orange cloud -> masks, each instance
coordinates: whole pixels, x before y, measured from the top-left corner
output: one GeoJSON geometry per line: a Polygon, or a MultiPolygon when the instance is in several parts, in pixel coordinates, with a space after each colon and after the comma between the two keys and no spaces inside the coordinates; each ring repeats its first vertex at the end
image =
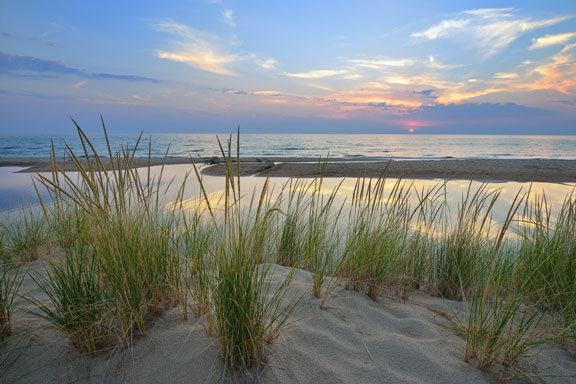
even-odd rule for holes
{"type": "Polygon", "coordinates": [[[261,103],[272,104],[286,104],[288,100],[280,98],[276,98],[274,99],[261,99],[260,101],[261,103]]]}
{"type": "Polygon", "coordinates": [[[441,104],[445,104],[458,103],[465,100],[486,95],[494,93],[506,91],[504,89],[498,88],[489,88],[487,89],[469,92],[446,92],[446,94],[438,97],[436,101],[441,104]]]}
{"type": "Polygon", "coordinates": [[[554,90],[568,95],[572,91],[576,90],[576,57],[566,53],[571,49],[576,48],[576,44],[572,44],[564,48],[559,54],[552,57],[552,62],[538,66],[532,70],[530,74],[536,78],[536,79],[523,85],[524,88],[530,90],[554,90]]]}

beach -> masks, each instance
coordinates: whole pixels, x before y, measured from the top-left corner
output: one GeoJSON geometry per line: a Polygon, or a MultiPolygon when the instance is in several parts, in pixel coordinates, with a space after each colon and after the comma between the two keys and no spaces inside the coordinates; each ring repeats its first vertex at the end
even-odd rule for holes
{"type": "MultiPolygon", "coordinates": [[[[312,277],[309,271],[296,270],[286,299],[300,298],[299,310],[291,316],[296,323],[272,343],[266,346],[267,359],[249,372],[234,372],[225,367],[220,357],[218,339],[206,334],[206,317],[182,319],[182,308],[175,308],[150,321],[146,335],[137,335],[127,350],[120,348],[102,351],[92,358],[75,350],[66,335],[48,326],[46,322],[27,314],[20,315],[12,337],[2,350],[5,359],[7,351],[14,347],[13,356],[22,353],[8,372],[4,382],[12,382],[22,376],[21,382],[54,384],[65,382],[124,383],[194,382],[199,383],[316,383],[320,384],[343,383],[455,383],[485,384],[494,382],[498,376],[495,370],[480,370],[461,358],[466,344],[449,319],[453,315],[461,316],[465,304],[417,292],[405,302],[387,295],[376,302],[364,294],[336,287],[322,308],[322,300],[311,296],[312,277]]],[[[541,352],[532,367],[550,383],[572,383],[576,362],[569,352],[556,345],[550,345],[541,352]]],[[[291,272],[290,268],[274,266],[270,277],[274,287],[282,283],[291,272]]],[[[32,279],[27,277],[20,292],[26,295],[43,296],[32,279]]],[[[45,263],[38,261],[29,265],[33,272],[45,274],[45,263]]],[[[25,300],[19,299],[18,304],[24,308],[33,309],[25,300]]]]}
{"type": "MultiPolygon", "coordinates": [[[[316,177],[322,175],[326,177],[379,177],[385,172],[386,176],[420,179],[458,179],[482,181],[557,182],[576,182],[576,160],[536,159],[449,159],[427,160],[366,159],[318,158],[283,157],[241,157],[240,161],[241,165],[241,175],[245,176],[296,177],[316,177]]],[[[50,158],[24,157],[22,158],[0,158],[0,166],[12,166],[27,167],[19,172],[49,172],[51,167],[50,158]]],[[[150,158],[138,157],[133,160],[132,165],[138,167],[155,166],[165,164],[188,164],[193,160],[184,157],[150,158]]],[[[216,176],[224,176],[226,169],[222,158],[218,157],[194,158],[194,163],[211,165],[202,169],[205,174],[216,176]]],[[[69,160],[59,162],[59,166],[68,171],[76,170],[75,165],[69,160]]]]}
{"type": "MultiPolygon", "coordinates": [[[[8,369],[0,372],[1,381],[29,383],[46,382],[132,383],[189,382],[216,383],[460,383],[529,382],[534,378],[549,384],[571,384],[575,378],[574,331],[572,324],[559,328],[559,321],[572,321],[572,312],[540,311],[539,302],[570,307],[576,298],[576,292],[535,279],[527,294],[514,295],[522,281],[545,275],[547,265],[531,255],[543,251],[565,285],[572,281],[574,201],[568,189],[576,180],[576,160],[504,159],[456,159],[418,160],[249,157],[227,160],[213,156],[194,160],[207,182],[202,197],[178,195],[159,205],[156,199],[165,184],[184,182],[192,169],[189,158],[124,158],[120,162],[80,160],[79,182],[73,177],[63,182],[59,208],[29,218],[23,226],[6,226],[1,252],[19,252],[22,282],[14,292],[11,335],[0,343],[0,360],[8,369]],[[228,280],[257,290],[241,308],[241,324],[251,323],[243,317],[258,297],[270,305],[259,321],[282,331],[258,338],[262,351],[254,362],[233,368],[225,355],[226,331],[215,327],[235,321],[233,308],[242,296],[217,307],[219,288],[228,280]],[[108,307],[93,320],[83,320],[82,299],[68,310],[81,314],[67,319],[46,317],[54,308],[64,317],[63,305],[96,279],[99,283],[88,288],[86,300],[106,287],[98,303],[108,307]],[[522,209],[512,193],[493,184],[521,186],[532,182],[549,187],[548,198],[531,207],[526,199],[523,216],[504,218],[508,207],[522,209]],[[467,320],[478,314],[494,316],[484,318],[485,335],[477,338],[478,349],[468,357],[473,333],[479,325],[467,320]],[[514,234],[505,247],[495,241],[498,228],[512,224],[514,234]],[[106,335],[103,340],[86,337],[79,343],[78,334],[92,327],[106,335]],[[125,295],[146,293],[135,308],[125,304],[125,295]],[[139,175],[152,174],[153,186],[126,168],[139,167],[139,175]],[[260,199],[240,192],[239,165],[243,191],[259,188],[260,199]],[[149,304],[170,283],[159,306],[149,304]],[[99,258],[92,259],[82,244],[91,244],[99,258]],[[233,247],[240,237],[244,242],[246,253],[233,247]],[[484,352],[490,339],[498,340],[492,352],[484,352]],[[130,320],[120,328],[116,311],[130,320]],[[162,163],[171,182],[160,181],[162,163]],[[55,279],[56,266],[70,267],[59,272],[63,280],[55,279]],[[80,284],[67,292],[60,283],[80,284]],[[540,296],[545,289],[553,292],[536,300],[527,295],[540,296]],[[492,266],[501,264],[507,267],[493,273],[492,266]],[[550,243],[536,241],[557,234],[550,243]],[[264,220],[249,220],[265,211],[264,220]],[[526,321],[525,334],[515,332],[526,321]],[[115,170],[100,173],[98,179],[90,171],[115,170]],[[501,331],[489,328],[502,321],[501,331]],[[230,277],[219,275],[229,267],[230,277]],[[270,190],[264,177],[272,177],[270,190]],[[557,210],[549,211],[548,200],[557,210]]],[[[21,175],[51,171],[50,158],[3,158],[0,166],[15,167],[21,175]]],[[[58,165],[68,173],[79,169],[69,160],[58,165]]]]}
{"type": "Polygon", "coordinates": [[[63,2],[4,1],[1,6],[0,93],[0,384],[181,384],[576,384],[576,1],[441,2],[429,1],[280,1],[256,2],[203,0],[156,2],[63,2]]]}

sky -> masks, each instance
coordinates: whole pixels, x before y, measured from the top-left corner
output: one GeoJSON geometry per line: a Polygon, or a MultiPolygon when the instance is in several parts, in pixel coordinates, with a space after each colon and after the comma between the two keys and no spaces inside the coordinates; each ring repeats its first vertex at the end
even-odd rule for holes
{"type": "Polygon", "coordinates": [[[316,1],[186,0],[172,1],[0,0],[0,133],[74,133],[73,118],[88,132],[100,131],[100,113],[112,133],[180,133],[231,132],[240,124],[242,132],[267,133],[399,133],[576,135],[576,1],[565,0],[485,1],[367,1],[320,0],[316,1]]]}

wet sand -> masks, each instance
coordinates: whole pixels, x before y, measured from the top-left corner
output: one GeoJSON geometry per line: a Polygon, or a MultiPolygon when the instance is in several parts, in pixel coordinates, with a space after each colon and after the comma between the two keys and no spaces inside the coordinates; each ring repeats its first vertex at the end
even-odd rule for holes
{"type": "MultiPolygon", "coordinates": [[[[329,159],[324,165],[316,158],[274,158],[241,158],[241,175],[249,175],[279,177],[315,177],[322,174],[326,177],[377,177],[386,172],[387,176],[420,179],[468,179],[480,181],[559,182],[576,182],[576,160],[526,159],[455,159],[421,160],[357,159],[329,159]]],[[[50,159],[46,158],[0,158],[0,166],[13,166],[28,167],[20,172],[47,172],[51,170],[50,159]]],[[[203,169],[204,174],[216,176],[224,175],[226,168],[221,158],[195,158],[194,163],[212,165],[203,169]]],[[[136,158],[133,166],[161,165],[165,159],[159,158],[136,158]]],[[[166,164],[186,164],[192,161],[188,158],[166,158],[166,164]]],[[[77,168],[69,161],[60,161],[60,166],[68,171],[73,171],[77,168]]]]}

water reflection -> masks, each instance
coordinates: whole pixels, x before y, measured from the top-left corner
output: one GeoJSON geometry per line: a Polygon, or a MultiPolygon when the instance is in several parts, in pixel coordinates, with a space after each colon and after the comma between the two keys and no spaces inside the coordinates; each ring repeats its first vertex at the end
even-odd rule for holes
{"type": "MultiPolygon", "coordinates": [[[[553,210],[559,208],[568,195],[574,192],[576,183],[544,183],[501,182],[487,184],[487,192],[499,191],[500,195],[493,210],[495,222],[503,222],[511,204],[519,190],[526,192],[531,189],[532,193],[530,199],[533,200],[537,194],[545,193],[548,202],[553,210]]],[[[162,184],[165,194],[166,207],[173,208],[182,184],[186,180],[182,201],[177,206],[190,211],[201,208],[205,201],[191,164],[165,165],[162,177],[162,184]]],[[[0,167],[0,210],[5,212],[16,209],[26,204],[38,204],[38,199],[32,181],[32,173],[14,173],[22,168],[14,167],[0,167]]],[[[470,186],[469,181],[431,179],[433,180],[403,180],[404,185],[413,189],[410,195],[410,203],[415,207],[418,203],[418,195],[431,188],[442,188],[443,198],[454,211],[470,186]]],[[[337,187],[336,198],[338,204],[350,204],[357,179],[325,178],[320,186],[316,188],[316,192],[329,197],[337,187]]],[[[225,178],[205,175],[201,177],[212,209],[222,208],[224,201],[223,197],[225,178]]],[[[307,189],[312,190],[309,184],[314,179],[305,179],[299,184],[289,183],[290,178],[272,178],[270,182],[270,193],[272,199],[277,198],[282,189],[295,188],[305,191],[307,189]]],[[[242,193],[244,200],[249,201],[253,193],[259,193],[265,181],[264,177],[242,177],[241,182],[242,193]]],[[[385,192],[389,193],[393,189],[397,179],[388,179],[384,186],[385,192]]],[[[162,167],[158,166],[150,169],[151,177],[158,178],[162,167]]],[[[479,188],[483,183],[474,181],[470,184],[473,191],[479,188]]],[[[148,170],[139,169],[141,179],[146,180],[148,170]]],[[[49,199],[47,192],[40,188],[43,198],[49,199]]]]}

